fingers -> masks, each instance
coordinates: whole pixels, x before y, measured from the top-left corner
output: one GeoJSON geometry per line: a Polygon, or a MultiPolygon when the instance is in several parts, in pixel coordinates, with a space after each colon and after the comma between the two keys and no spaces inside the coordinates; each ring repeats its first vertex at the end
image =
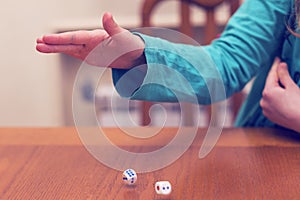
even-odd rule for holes
{"type": "Polygon", "coordinates": [[[90,38],[90,32],[88,31],[75,31],[71,32],[68,32],[57,34],[46,35],[41,38],[39,38],[36,43],[43,42],[47,44],[58,45],[72,44],[79,45],[86,44],[87,40],[88,42],[90,38]]]}
{"type": "Polygon", "coordinates": [[[263,97],[261,101],[260,102],[261,107],[265,110],[265,104],[269,105],[265,102],[267,101],[271,99],[272,99],[275,87],[276,88],[281,88],[279,84],[279,80],[277,72],[277,69],[280,62],[280,59],[276,58],[270,70],[266,79],[266,81],[263,92],[262,93],[262,97],[263,97]]]}
{"type": "Polygon", "coordinates": [[[44,42],[42,38],[37,38],[36,43],[40,44],[38,43],[44,43],[44,42]]]}
{"type": "Polygon", "coordinates": [[[80,52],[83,48],[85,46],[81,45],[48,45],[43,43],[39,43],[36,45],[36,49],[40,52],[45,53],[58,53],[75,54],[76,52],[80,52]]]}
{"type": "Polygon", "coordinates": [[[122,28],[114,21],[113,16],[109,13],[105,13],[103,16],[102,20],[103,26],[107,33],[111,36],[112,36],[121,32],[125,30],[125,29],[122,28]]]}
{"type": "Polygon", "coordinates": [[[277,69],[277,72],[279,80],[283,87],[286,88],[290,86],[295,85],[295,84],[291,77],[289,73],[288,68],[286,63],[280,63],[277,69]]]}
{"type": "Polygon", "coordinates": [[[275,86],[279,86],[279,82],[277,81],[279,81],[277,71],[278,66],[280,62],[280,59],[276,58],[271,68],[267,77],[265,85],[265,89],[271,88],[275,86]]]}

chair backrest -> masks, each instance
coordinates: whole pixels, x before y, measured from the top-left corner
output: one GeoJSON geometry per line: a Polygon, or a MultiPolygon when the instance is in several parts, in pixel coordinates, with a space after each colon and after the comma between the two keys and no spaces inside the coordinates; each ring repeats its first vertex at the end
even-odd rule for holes
{"type": "MultiPolygon", "coordinates": [[[[232,15],[238,8],[240,4],[240,0],[177,0],[180,4],[180,9],[177,14],[180,14],[180,23],[178,26],[179,31],[191,37],[191,38],[195,38],[193,32],[193,25],[191,22],[191,11],[190,13],[191,6],[196,6],[200,8],[205,12],[206,18],[204,26],[204,33],[203,37],[204,44],[209,44],[218,34],[218,25],[215,18],[216,9],[222,4],[225,3],[229,4],[230,8],[230,15],[232,15]]],[[[153,16],[153,12],[155,8],[163,3],[170,1],[171,0],[144,0],[142,6],[141,11],[142,27],[152,27],[151,20],[153,16]]],[[[148,113],[151,106],[151,102],[144,102],[142,105],[142,125],[148,125],[151,120],[148,113]]],[[[235,116],[239,108],[243,97],[240,95],[236,95],[235,99],[233,99],[234,103],[233,113],[235,116]]],[[[213,109],[209,107],[208,114],[210,119],[213,109]]],[[[185,124],[188,125],[193,125],[188,121],[192,121],[189,118],[185,124]]]]}
{"type": "MultiPolygon", "coordinates": [[[[215,15],[215,9],[223,3],[228,3],[230,6],[230,13],[231,15],[238,9],[239,5],[239,0],[176,0],[180,2],[180,11],[177,13],[180,13],[180,19],[181,21],[179,26],[179,30],[183,33],[193,38],[193,25],[191,24],[190,7],[192,5],[202,8],[206,15],[205,29],[204,38],[205,44],[209,43],[216,37],[218,26],[216,22],[215,15]]],[[[147,27],[151,26],[151,19],[154,8],[165,2],[170,0],[144,0],[142,7],[141,18],[142,16],[142,26],[147,27]]]]}

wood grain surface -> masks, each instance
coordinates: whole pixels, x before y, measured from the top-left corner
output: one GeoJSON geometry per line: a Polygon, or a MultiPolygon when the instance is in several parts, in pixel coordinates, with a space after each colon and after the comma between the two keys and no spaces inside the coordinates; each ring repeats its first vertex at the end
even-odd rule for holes
{"type": "MultiPolygon", "coordinates": [[[[122,181],[122,172],[107,167],[93,157],[86,149],[79,138],[75,128],[0,128],[0,199],[62,199],[137,200],[175,199],[182,200],[217,199],[300,199],[300,139],[290,132],[276,129],[224,129],[222,134],[217,144],[209,155],[203,159],[198,158],[199,149],[206,133],[206,129],[199,129],[196,137],[193,143],[185,153],[176,161],[163,169],[152,172],[138,174],[138,182],[133,186],[127,186],[122,181]],[[154,188],[155,181],[166,180],[171,182],[173,190],[170,196],[161,196],[156,194],[154,188]]],[[[129,150],[142,145],[139,149],[144,152],[163,147],[176,133],[178,128],[164,128],[147,142],[145,140],[135,139],[123,133],[122,129],[114,128],[107,128],[103,131],[113,143],[129,150]]],[[[151,131],[151,128],[138,128],[140,132],[151,131]]]]}

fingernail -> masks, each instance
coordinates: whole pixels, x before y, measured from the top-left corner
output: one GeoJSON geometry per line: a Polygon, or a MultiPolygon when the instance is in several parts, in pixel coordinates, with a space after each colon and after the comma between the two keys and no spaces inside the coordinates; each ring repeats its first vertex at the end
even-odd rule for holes
{"type": "Polygon", "coordinates": [[[279,57],[276,57],[274,61],[274,62],[279,63],[281,61],[279,57]]]}

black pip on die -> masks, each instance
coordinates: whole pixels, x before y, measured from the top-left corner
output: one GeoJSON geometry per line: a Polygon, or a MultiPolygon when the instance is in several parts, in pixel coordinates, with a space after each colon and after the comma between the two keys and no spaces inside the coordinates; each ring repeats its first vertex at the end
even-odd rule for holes
{"type": "Polygon", "coordinates": [[[126,184],[130,185],[134,184],[137,180],[137,176],[136,172],[132,169],[128,169],[124,171],[123,174],[123,180],[126,184]]]}

